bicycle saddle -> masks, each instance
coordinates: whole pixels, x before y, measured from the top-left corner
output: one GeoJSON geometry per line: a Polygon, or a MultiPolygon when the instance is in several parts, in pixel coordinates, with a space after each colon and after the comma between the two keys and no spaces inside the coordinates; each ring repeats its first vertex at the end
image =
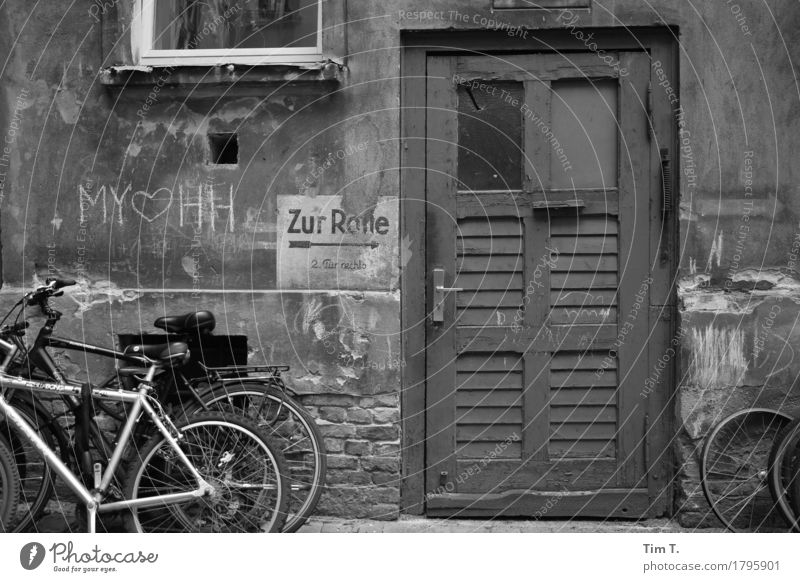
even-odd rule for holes
{"type": "Polygon", "coordinates": [[[189,353],[189,349],[187,344],[182,342],[170,342],[172,343],[150,345],[140,344],[133,344],[126,347],[124,351],[126,355],[142,357],[151,363],[167,364],[172,363],[176,364],[182,363],[189,353]]]}
{"type": "Polygon", "coordinates": [[[177,316],[169,316],[161,317],[155,320],[154,326],[164,330],[169,333],[186,333],[190,332],[194,333],[211,332],[215,327],[215,317],[211,311],[199,311],[177,316]]]}

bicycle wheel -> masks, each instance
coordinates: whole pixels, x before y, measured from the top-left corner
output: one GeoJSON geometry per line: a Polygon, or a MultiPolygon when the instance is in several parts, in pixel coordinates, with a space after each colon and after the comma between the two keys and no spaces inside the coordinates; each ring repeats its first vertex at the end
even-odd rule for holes
{"type": "Polygon", "coordinates": [[[788,490],[789,494],[790,504],[794,512],[794,516],[800,516],[800,449],[800,444],[795,450],[795,460],[792,473],[792,481],[788,490]]]}
{"type": "MultiPolygon", "coordinates": [[[[285,461],[278,447],[251,422],[227,413],[211,412],[198,414],[176,425],[180,434],[179,446],[192,464],[213,489],[211,494],[183,503],[147,508],[131,509],[128,526],[136,532],[190,532],[217,533],[278,532],[285,521],[288,501],[283,475],[288,474],[285,461]]],[[[165,438],[159,434],[152,438],[133,460],[126,487],[126,499],[133,500],[196,490],[196,481],[165,438]]]]}
{"type": "Polygon", "coordinates": [[[701,460],[701,482],[704,493],[715,514],[729,530],[736,532],[755,531],[787,531],[787,526],[780,510],[770,494],[768,483],[770,449],[776,436],[791,420],[789,416],[773,410],[753,408],[737,412],[718,423],[706,439],[701,460]]]}
{"type": "Polygon", "coordinates": [[[297,531],[315,510],[324,487],[326,468],[326,456],[323,438],[313,418],[303,406],[276,387],[263,383],[243,381],[237,384],[216,387],[200,396],[208,408],[241,414],[253,421],[270,436],[283,453],[289,466],[287,481],[289,489],[289,515],[282,531],[288,533],[297,531]]]}
{"type": "Polygon", "coordinates": [[[5,533],[13,530],[14,523],[17,511],[17,505],[19,502],[20,479],[13,453],[10,446],[4,438],[0,435],[0,532],[5,533]]]}
{"type": "MultiPolygon", "coordinates": [[[[21,532],[35,525],[36,521],[42,516],[54,490],[55,475],[43,456],[19,431],[4,419],[0,424],[0,433],[11,447],[21,480],[20,498],[14,531],[21,532]]],[[[52,417],[42,408],[15,395],[10,402],[27,423],[31,425],[51,450],[58,452],[64,450],[64,436],[57,434],[58,430],[52,417]]]]}
{"type": "Polygon", "coordinates": [[[800,514],[796,514],[791,502],[790,494],[793,490],[794,482],[797,478],[795,474],[796,468],[800,460],[800,419],[795,419],[784,427],[778,435],[770,452],[769,463],[769,486],[774,499],[787,521],[794,531],[800,531],[800,514]]]}

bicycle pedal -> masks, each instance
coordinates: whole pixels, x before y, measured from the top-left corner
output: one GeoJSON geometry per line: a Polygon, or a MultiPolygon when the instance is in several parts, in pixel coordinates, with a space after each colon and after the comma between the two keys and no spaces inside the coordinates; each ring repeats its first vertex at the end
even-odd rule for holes
{"type": "Polygon", "coordinates": [[[96,462],[93,467],[94,489],[99,489],[101,483],[102,477],[102,463],[96,462]]]}

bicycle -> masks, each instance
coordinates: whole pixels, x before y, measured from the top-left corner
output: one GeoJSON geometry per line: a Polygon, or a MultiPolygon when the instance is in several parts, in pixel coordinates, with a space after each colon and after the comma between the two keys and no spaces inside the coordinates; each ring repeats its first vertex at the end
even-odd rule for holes
{"type": "MultiPolygon", "coordinates": [[[[293,398],[281,375],[289,366],[246,366],[206,367],[202,361],[193,361],[194,367],[201,375],[188,380],[183,372],[191,367],[175,368],[157,380],[159,400],[186,414],[191,414],[201,411],[222,410],[246,415],[268,433],[283,452],[290,468],[287,477],[290,500],[285,532],[297,531],[313,512],[324,487],[326,464],[324,441],[312,416],[293,398]],[[188,393],[188,402],[182,399],[188,393]]],[[[48,299],[58,294],[61,288],[74,284],[72,280],[48,279],[47,285],[37,288],[27,300],[27,306],[39,306],[46,319],[33,345],[17,364],[17,371],[27,377],[65,382],[66,376],[46,350],[50,347],[75,350],[111,358],[127,363],[141,363],[139,356],[129,348],[120,351],[54,336],[53,332],[62,314],[49,306],[48,299]]],[[[159,318],[154,325],[166,331],[168,335],[158,337],[158,341],[175,340],[187,342],[194,352],[202,354],[203,344],[215,326],[214,316],[209,312],[195,312],[183,316],[159,318]]],[[[42,511],[52,487],[48,482],[49,475],[43,473],[39,491],[29,491],[27,496],[32,500],[27,521],[20,522],[18,529],[29,526],[42,511]]],[[[27,322],[15,322],[0,333],[10,337],[15,344],[22,347],[21,337],[27,327],[27,322]]],[[[43,431],[54,441],[63,442],[55,423],[45,414],[43,431]]],[[[102,382],[99,387],[112,388],[127,379],[117,371],[102,382]]],[[[102,410],[121,423],[124,419],[119,413],[101,405],[102,410]]],[[[102,434],[92,434],[91,438],[104,449],[102,434]]],[[[34,489],[35,479],[29,479],[30,489],[34,489]]],[[[4,320],[11,316],[18,303],[9,312],[4,320]]],[[[138,334],[143,340],[149,336],[138,334]]],[[[72,403],[71,412],[77,407],[72,403]]]]}
{"type": "Polygon", "coordinates": [[[0,533],[4,533],[12,530],[15,513],[14,509],[19,501],[20,485],[21,481],[17,469],[13,453],[11,447],[1,435],[0,438],[0,533]]]}
{"type": "Polygon", "coordinates": [[[800,476],[800,425],[800,419],[796,419],[786,425],[777,436],[770,452],[769,463],[769,484],[771,492],[777,504],[793,531],[800,532],[800,476]]]}
{"type": "Polygon", "coordinates": [[[779,411],[760,408],[752,408],[739,411],[725,418],[714,427],[705,440],[701,460],[701,484],[705,495],[713,511],[728,530],[736,532],[757,531],[788,531],[784,513],[773,495],[770,475],[772,470],[771,452],[778,436],[792,421],[791,417],[779,411]]]}
{"type": "Polygon", "coordinates": [[[792,470],[793,480],[790,491],[790,499],[792,508],[794,512],[794,515],[800,517],[800,452],[798,449],[800,447],[796,447],[795,450],[796,457],[792,470]]]}
{"type": "MultiPolygon", "coordinates": [[[[19,471],[21,481],[20,496],[17,506],[18,512],[15,521],[14,531],[23,531],[41,516],[54,491],[54,479],[52,472],[43,456],[16,431],[0,418],[0,435],[10,446],[15,464],[19,471]]],[[[30,425],[34,427],[42,439],[66,461],[70,452],[69,439],[66,433],[42,403],[33,398],[32,394],[17,392],[8,398],[10,402],[30,425]]]]}
{"type": "Polygon", "coordinates": [[[288,499],[282,476],[288,471],[283,456],[260,429],[248,420],[225,413],[203,413],[174,423],[154,396],[153,380],[156,374],[186,359],[189,347],[181,343],[139,347],[140,357],[149,363],[136,391],[103,389],[90,386],[31,380],[8,374],[8,369],[19,348],[14,344],[0,339],[0,348],[6,354],[0,369],[0,412],[26,442],[30,442],[86,507],[88,532],[95,532],[97,514],[131,510],[126,516],[126,524],[135,531],[279,531],[285,520],[288,499]],[[84,413],[76,426],[82,429],[83,438],[76,437],[82,470],[72,470],[4,396],[9,389],[63,395],[79,400],[85,412],[92,399],[129,404],[130,411],[107,465],[95,461],[90,468],[84,466],[91,457],[85,452],[88,414],[84,413]],[[141,451],[132,436],[143,415],[148,419],[152,433],[141,451]],[[125,457],[129,467],[123,476],[119,470],[125,457]],[[92,477],[92,488],[84,482],[90,469],[92,477]],[[122,490],[116,484],[123,480],[122,490]]]}
{"type": "MultiPolygon", "coordinates": [[[[187,413],[211,409],[234,410],[258,422],[281,445],[290,467],[290,513],[283,531],[289,533],[297,531],[314,511],[324,488],[326,469],[326,456],[324,440],[311,414],[294,398],[296,394],[284,383],[282,373],[291,369],[285,365],[240,365],[206,366],[204,357],[194,358],[175,376],[164,379],[172,386],[165,391],[173,403],[177,400],[187,413]],[[188,394],[187,402],[179,401],[181,394],[188,394]],[[188,379],[184,373],[193,374],[188,379]]],[[[167,335],[131,334],[136,342],[151,337],[156,341],[183,341],[188,343],[195,354],[206,354],[217,321],[211,311],[197,311],[181,315],[160,317],[154,321],[154,326],[164,331],[167,335]]]]}

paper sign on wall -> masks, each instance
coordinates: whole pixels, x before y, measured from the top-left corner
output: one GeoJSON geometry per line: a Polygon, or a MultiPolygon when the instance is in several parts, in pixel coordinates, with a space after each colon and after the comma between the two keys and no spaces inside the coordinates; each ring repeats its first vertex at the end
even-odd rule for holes
{"type": "Polygon", "coordinates": [[[390,289],[397,278],[398,202],[396,198],[382,198],[373,206],[362,212],[352,212],[342,207],[342,196],[278,196],[278,285],[284,289],[350,289],[367,290],[390,289]]]}

